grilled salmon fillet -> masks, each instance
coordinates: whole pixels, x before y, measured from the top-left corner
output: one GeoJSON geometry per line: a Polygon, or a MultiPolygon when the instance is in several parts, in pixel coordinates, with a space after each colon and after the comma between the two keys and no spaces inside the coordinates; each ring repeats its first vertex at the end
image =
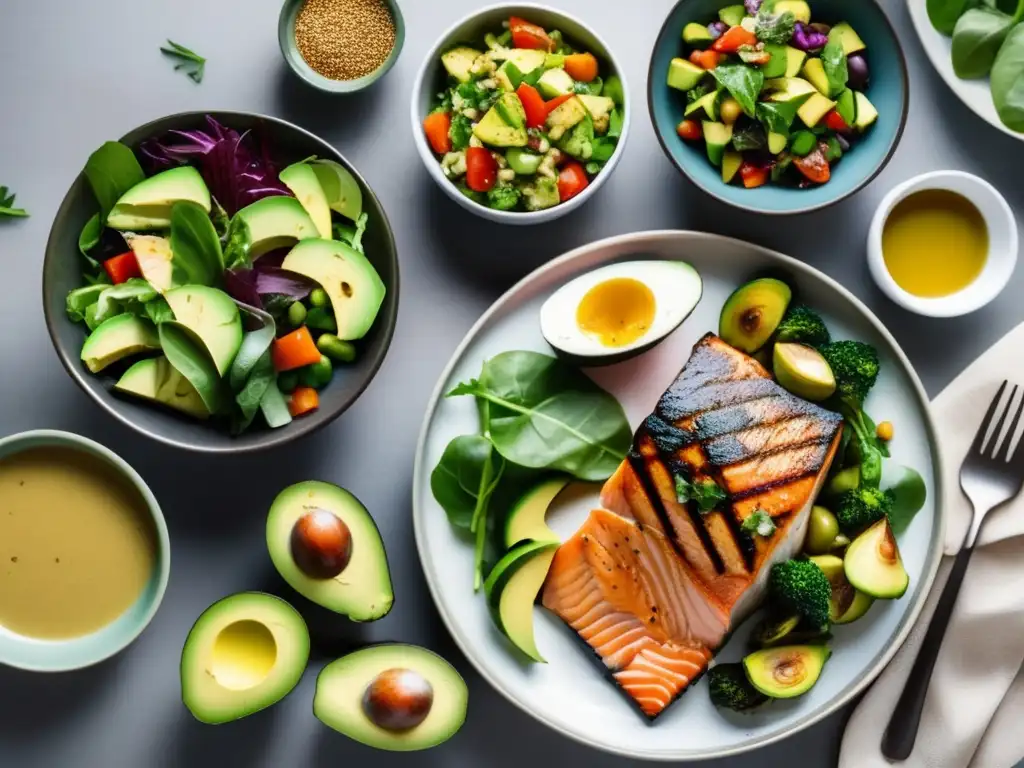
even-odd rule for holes
{"type": "Polygon", "coordinates": [[[542,604],[563,619],[595,651],[617,684],[648,718],[655,718],[703,672],[728,633],[761,602],[771,564],[792,557],[802,546],[810,510],[828,471],[841,437],[842,417],[781,389],[758,362],[710,334],[699,341],[685,367],[637,431],[628,457],[601,490],[604,509],[593,511],[581,529],[557,551],[542,593],[542,604]],[[713,482],[726,492],[726,500],[704,514],[693,501],[679,502],[677,478],[689,483],[713,482]],[[742,522],[759,508],[773,517],[777,531],[770,537],[751,536],[742,530],[742,522]]]}

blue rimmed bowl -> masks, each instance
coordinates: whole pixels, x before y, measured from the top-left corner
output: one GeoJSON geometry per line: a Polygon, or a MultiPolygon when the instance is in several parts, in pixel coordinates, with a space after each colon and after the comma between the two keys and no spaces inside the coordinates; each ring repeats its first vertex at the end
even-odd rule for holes
{"type": "Polygon", "coordinates": [[[897,35],[888,18],[876,0],[809,0],[814,20],[834,24],[844,20],[850,23],[866,43],[871,79],[865,94],[879,111],[879,119],[833,167],[830,182],[806,190],[770,184],[753,189],[723,183],[719,169],[709,162],[702,142],[686,143],[676,134],[676,127],[683,118],[686,101],[683,93],[668,87],[666,78],[671,58],[685,56],[681,33],[687,22],[707,23],[716,19],[718,10],[735,2],[728,0],[679,0],[667,17],[654,44],[648,75],[648,105],[657,138],[672,163],[696,185],[715,198],[751,212],[777,215],[804,213],[827,207],[854,194],[879,174],[894,154],[904,130],[908,112],[909,88],[906,60],[897,35]]]}
{"type": "Polygon", "coordinates": [[[57,447],[83,452],[107,464],[136,490],[151,520],[157,549],[152,572],[148,582],[135,602],[115,620],[94,632],[80,637],[58,640],[37,639],[15,633],[0,626],[0,664],[36,672],[63,672],[91,666],[119,653],[134,641],[148,625],[161,604],[168,583],[170,564],[170,545],[168,531],[158,502],[140,475],[118,455],[99,443],[69,432],[50,430],[35,430],[0,438],[0,460],[34,448],[57,447]]]}

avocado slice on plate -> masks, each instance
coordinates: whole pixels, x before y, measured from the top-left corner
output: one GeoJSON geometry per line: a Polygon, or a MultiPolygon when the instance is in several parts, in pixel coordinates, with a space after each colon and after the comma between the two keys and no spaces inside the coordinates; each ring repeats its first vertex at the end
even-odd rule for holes
{"type": "Polygon", "coordinates": [[[554,500],[570,481],[569,476],[559,476],[542,481],[525,492],[516,502],[506,517],[504,537],[505,546],[510,549],[520,542],[529,540],[536,541],[559,542],[559,538],[546,523],[545,519],[548,510],[554,500]]]}
{"type": "Polygon", "coordinates": [[[465,720],[468,704],[468,688],[459,673],[443,658],[426,649],[404,644],[387,644],[367,647],[345,656],[325,666],[318,676],[313,705],[314,715],[325,725],[354,740],[374,748],[391,751],[413,751],[431,748],[446,741],[459,731],[465,720]]]}
{"type": "Polygon", "coordinates": [[[465,46],[459,46],[448,51],[441,56],[442,63],[448,73],[459,82],[469,82],[472,78],[471,70],[474,63],[481,54],[478,50],[465,46]]]}
{"type": "Polygon", "coordinates": [[[230,296],[219,289],[200,285],[188,285],[166,291],[165,297],[178,322],[183,325],[203,343],[221,376],[227,372],[241,345],[243,333],[240,314],[237,306],[230,296]]]}
{"type": "Polygon", "coordinates": [[[826,400],[835,392],[836,384],[835,377],[827,361],[815,348],[804,344],[782,342],[774,344],[773,359],[773,372],[779,384],[788,391],[801,398],[815,402],[826,400]]]}
{"type": "Polygon", "coordinates": [[[164,356],[142,359],[133,364],[121,377],[114,387],[115,391],[141,398],[159,404],[200,419],[209,418],[209,412],[199,394],[190,382],[176,370],[164,356]]]}
{"type": "Polygon", "coordinates": [[[192,201],[209,213],[211,209],[210,192],[198,171],[190,166],[182,166],[158,173],[138,183],[121,197],[110,212],[106,222],[109,227],[118,230],[159,230],[169,228],[171,209],[174,203],[182,201],[192,201]]]}
{"type": "Polygon", "coordinates": [[[327,200],[329,207],[334,211],[354,221],[358,219],[362,213],[363,209],[362,191],[356,179],[345,167],[333,160],[324,159],[310,161],[310,165],[316,175],[327,200]]]}
{"type": "Polygon", "coordinates": [[[872,597],[883,599],[897,599],[905,593],[909,585],[909,576],[902,562],[897,543],[887,518],[883,518],[855,538],[847,550],[844,561],[845,575],[852,586],[872,597]]]}
{"type": "Polygon", "coordinates": [[[792,13],[796,21],[805,24],[811,24],[811,10],[809,4],[804,0],[779,0],[771,7],[774,14],[782,14],[786,12],[792,13]]]}
{"type": "Polygon", "coordinates": [[[140,352],[160,349],[159,338],[155,326],[150,321],[128,313],[109,318],[102,323],[87,337],[81,352],[81,358],[90,372],[97,373],[109,365],[123,358],[140,352]]]}
{"type": "Polygon", "coordinates": [[[296,242],[308,238],[316,238],[319,233],[316,225],[301,203],[293,197],[281,195],[261,199],[239,210],[236,216],[247,227],[249,242],[249,255],[253,260],[272,250],[290,246],[296,242]]]}
{"type": "Polygon", "coordinates": [[[673,58],[670,62],[667,80],[668,87],[682,91],[687,91],[695,87],[707,74],[707,70],[681,58],[673,58]]]}
{"type": "Polygon", "coordinates": [[[181,657],[180,672],[183,703],[200,722],[218,724],[239,719],[275,704],[288,694],[300,680],[308,662],[310,641],[305,623],[296,610],[283,600],[263,593],[247,592],[226,597],[210,606],[198,619],[186,639],[181,657]]]}
{"type": "Polygon", "coordinates": [[[765,345],[779,325],[792,298],[792,290],[783,282],[773,278],[760,278],[749,282],[736,289],[725,302],[720,316],[719,335],[723,340],[741,351],[752,354],[765,345]]]}
{"type": "Polygon", "coordinates": [[[473,126],[473,133],[482,143],[496,147],[519,147],[526,146],[528,138],[525,122],[525,111],[518,97],[513,93],[507,93],[502,95],[498,102],[488,110],[479,123],[473,126]]]}
{"type": "Polygon", "coordinates": [[[842,45],[844,52],[847,56],[866,49],[866,45],[861,38],[848,22],[843,21],[837,24],[832,27],[828,36],[830,42],[839,41],[842,45]]]}
{"type": "Polygon", "coordinates": [[[511,549],[494,567],[487,579],[484,586],[489,608],[494,622],[510,641],[529,658],[537,662],[546,663],[536,646],[534,635],[533,608],[558,547],[558,542],[542,541],[525,541],[511,549]]]}
{"type": "Polygon", "coordinates": [[[743,659],[744,668],[751,684],[762,693],[773,698],[794,698],[807,692],[815,685],[831,652],[826,645],[791,645],[769,648],[751,653],[743,659]]]}
{"type": "Polygon", "coordinates": [[[284,488],[273,501],[266,523],[266,541],[272,562],[285,581],[298,592],[313,602],[327,609],[347,616],[354,621],[372,621],[387,615],[394,600],[387,557],[379,532],[370,514],[354,495],[335,485],[318,481],[306,481],[284,488]]]}
{"type": "Polygon", "coordinates": [[[320,237],[330,239],[332,235],[331,212],[327,198],[316,174],[310,164],[304,162],[291,165],[283,169],[279,175],[280,181],[288,187],[309,215],[313,222],[320,237]]]}
{"type": "Polygon", "coordinates": [[[571,76],[562,68],[548,69],[542,74],[537,83],[537,87],[543,97],[549,100],[562,95],[570,94],[574,92],[574,82],[571,76]]]}
{"type": "Polygon", "coordinates": [[[832,589],[830,605],[830,621],[835,624],[845,624],[850,623],[863,616],[874,602],[874,598],[854,588],[846,578],[843,560],[838,556],[828,554],[824,555],[813,556],[809,559],[819,566],[829,580],[832,589]]]}
{"type": "Polygon", "coordinates": [[[167,238],[153,235],[139,235],[132,233],[124,233],[123,237],[133,252],[143,276],[158,292],[163,293],[174,286],[172,261],[173,255],[170,242],[167,238]]]}

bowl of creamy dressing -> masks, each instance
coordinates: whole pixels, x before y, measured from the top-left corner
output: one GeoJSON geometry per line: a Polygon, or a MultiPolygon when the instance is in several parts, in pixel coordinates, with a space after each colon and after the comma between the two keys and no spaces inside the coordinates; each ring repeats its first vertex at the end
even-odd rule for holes
{"type": "Polygon", "coordinates": [[[1013,211],[1003,196],[988,182],[974,175],[958,171],[936,171],[915,177],[893,189],[882,201],[873,219],[868,238],[868,260],[872,277],[886,295],[901,306],[918,314],[935,317],[954,317],[972,312],[991,302],[1007,285],[1015,269],[1018,249],[1018,231],[1013,211]]]}
{"type": "Polygon", "coordinates": [[[65,671],[90,666],[118,653],[138,637],[155,614],[163,598],[169,576],[170,548],[166,524],[156,499],[141,477],[124,460],[99,443],[65,431],[37,430],[0,439],[0,664],[40,672],[65,671]]]}

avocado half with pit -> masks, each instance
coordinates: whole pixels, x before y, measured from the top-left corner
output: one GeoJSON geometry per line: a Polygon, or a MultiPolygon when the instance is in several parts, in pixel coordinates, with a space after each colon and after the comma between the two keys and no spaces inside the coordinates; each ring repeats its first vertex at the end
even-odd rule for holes
{"type": "Polygon", "coordinates": [[[834,555],[826,554],[809,557],[825,574],[829,580],[831,588],[830,611],[830,621],[838,625],[850,623],[862,617],[874,603],[874,598],[852,586],[846,577],[843,559],[834,555]]]}
{"type": "Polygon", "coordinates": [[[459,673],[444,659],[428,650],[411,645],[390,644],[367,647],[326,665],[318,676],[313,706],[314,715],[327,726],[358,742],[379,749],[393,751],[415,751],[437,746],[452,737],[464,724],[468,703],[468,688],[459,673]]]}
{"type": "Polygon", "coordinates": [[[378,620],[390,611],[394,599],[387,557],[379,532],[370,514],[354,495],[339,487],[322,481],[304,481],[288,487],[275,498],[267,518],[266,537],[269,554],[276,569],[290,586],[314,603],[359,622],[378,620]]]}
{"type": "Polygon", "coordinates": [[[774,278],[760,278],[746,283],[735,290],[726,301],[721,312],[719,324],[719,336],[730,345],[748,354],[754,354],[767,343],[779,326],[792,299],[792,291],[786,283],[774,278]]]}
{"type": "Polygon", "coordinates": [[[802,695],[811,689],[819,679],[825,663],[832,653],[826,645],[790,645],[770,648],[754,652],[743,659],[744,670],[750,683],[763,694],[772,698],[793,698],[802,695]]]}
{"type": "Polygon", "coordinates": [[[181,656],[180,672],[183,703],[199,721],[210,724],[224,723],[244,717],[274,704],[286,696],[300,680],[308,661],[310,641],[305,623],[296,610],[283,600],[263,593],[249,592],[229,596],[210,606],[198,619],[186,639],[181,656]]]}
{"type": "Polygon", "coordinates": [[[489,610],[495,624],[513,645],[535,662],[546,663],[537,648],[534,633],[534,605],[559,545],[558,541],[524,541],[512,548],[493,568],[484,585],[489,610]]]}
{"type": "Polygon", "coordinates": [[[909,585],[909,576],[903,564],[897,543],[887,518],[882,518],[854,539],[847,549],[844,560],[844,569],[846,577],[855,588],[874,598],[891,599],[902,597],[909,585]]]}

